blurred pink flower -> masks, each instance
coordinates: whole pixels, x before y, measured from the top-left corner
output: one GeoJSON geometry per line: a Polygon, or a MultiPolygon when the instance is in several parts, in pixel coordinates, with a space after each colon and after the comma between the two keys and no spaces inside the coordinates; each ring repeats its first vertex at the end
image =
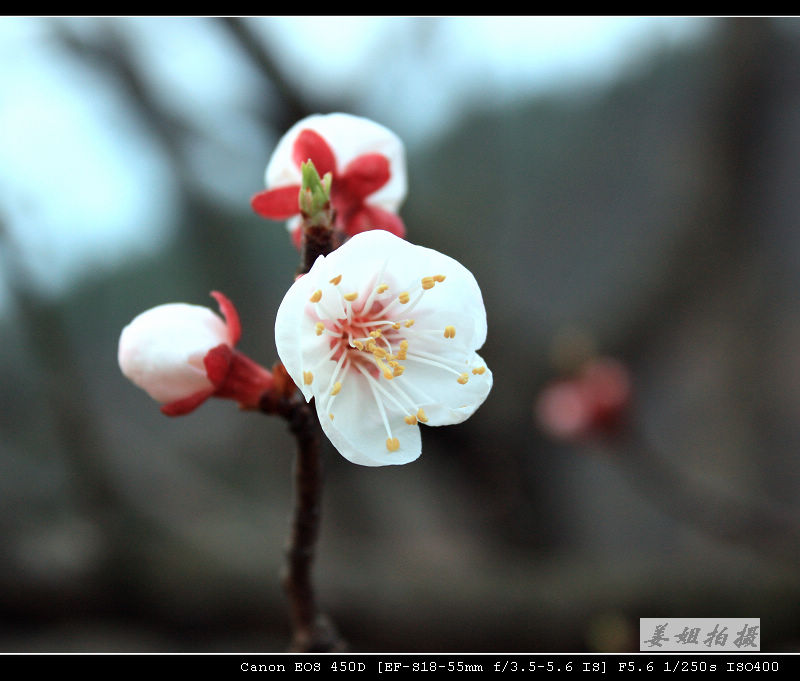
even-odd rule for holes
{"type": "Polygon", "coordinates": [[[621,362],[608,358],[598,358],[587,363],[575,377],[556,380],[542,390],[535,405],[535,414],[540,425],[548,434],[556,439],[580,443],[590,442],[618,435],[624,426],[631,400],[631,383],[628,369],[621,362]]]}

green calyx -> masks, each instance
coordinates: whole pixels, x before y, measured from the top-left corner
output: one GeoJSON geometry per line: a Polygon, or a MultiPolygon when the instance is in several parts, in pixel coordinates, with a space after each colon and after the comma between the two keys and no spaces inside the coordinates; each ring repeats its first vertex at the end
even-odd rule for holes
{"type": "Polygon", "coordinates": [[[329,226],[331,217],[330,196],[332,181],[332,175],[329,171],[321,179],[312,161],[308,161],[301,164],[301,172],[302,178],[298,201],[300,210],[308,225],[320,225],[329,226]]]}

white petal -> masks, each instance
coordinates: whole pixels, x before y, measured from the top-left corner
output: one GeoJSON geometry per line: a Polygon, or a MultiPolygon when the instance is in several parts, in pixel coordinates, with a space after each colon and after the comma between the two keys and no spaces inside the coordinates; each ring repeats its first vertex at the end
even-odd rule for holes
{"type": "Polygon", "coordinates": [[[387,449],[387,434],[378,405],[366,379],[356,371],[350,371],[344,380],[342,388],[332,403],[333,420],[327,408],[328,402],[324,395],[316,398],[317,411],[323,430],[337,450],[352,463],[369,466],[396,465],[408,463],[418,458],[421,453],[421,439],[418,426],[406,424],[403,419],[404,414],[389,402],[381,400],[393,435],[398,440],[399,448],[392,452],[387,449]]]}
{"type": "MultiPolygon", "coordinates": [[[[314,329],[316,318],[311,313],[313,306],[309,299],[316,288],[316,277],[309,273],[296,280],[284,297],[276,315],[275,328],[276,348],[281,361],[291,377],[302,391],[308,402],[313,396],[312,386],[305,382],[303,372],[311,369],[309,362],[314,363],[324,357],[325,351],[323,345],[327,337],[316,336],[314,329]],[[312,360],[306,360],[310,355],[312,360]]],[[[316,264],[324,260],[321,255],[316,264]]]]}
{"type": "Polygon", "coordinates": [[[415,246],[385,231],[375,230],[354,236],[345,244],[325,257],[319,257],[310,271],[293,285],[281,305],[276,322],[276,340],[282,361],[309,401],[313,395],[322,427],[336,448],[352,462],[371,466],[406,463],[420,456],[421,443],[418,425],[407,424],[404,419],[424,409],[428,426],[458,423],[470,416],[486,398],[492,386],[492,375],[476,351],[486,338],[486,315],[480,291],[471,273],[458,262],[431,249],[415,246]],[[368,296],[386,306],[372,312],[380,318],[400,321],[407,318],[406,309],[415,324],[385,332],[384,339],[398,353],[400,338],[408,341],[407,357],[398,361],[405,371],[391,380],[366,378],[356,367],[372,366],[355,350],[338,357],[330,351],[339,340],[329,335],[316,336],[315,326],[320,319],[332,328],[337,320],[347,316],[344,294],[358,293],[352,307],[359,312],[368,296]],[[441,274],[446,278],[427,289],[422,288],[422,278],[441,274]],[[409,301],[405,306],[399,302],[398,293],[409,290],[409,301]],[[398,449],[392,453],[386,445],[389,438],[398,440],[398,449]],[[377,299],[374,294],[379,283],[389,286],[377,299]],[[337,381],[343,385],[332,401],[331,391],[337,381]],[[445,327],[454,326],[456,337],[446,337],[445,327]],[[322,296],[317,304],[308,301],[317,290],[322,296]],[[310,385],[304,381],[304,372],[312,372],[310,385]],[[458,380],[466,373],[466,382],[458,380]]]}
{"type": "Polygon", "coordinates": [[[339,172],[343,171],[347,164],[355,158],[365,153],[379,153],[387,157],[390,163],[391,177],[385,185],[369,196],[369,203],[394,212],[398,209],[405,197],[407,189],[405,152],[402,141],[390,130],[372,120],[343,113],[315,114],[298,122],[288,130],[278,143],[265,172],[266,187],[270,189],[300,183],[301,175],[292,158],[292,151],[295,140],[303,129],[311,129],[319,133],[328,143],[335,155],[339,172]]]}
{"type": "Polygon", "coordinates": [[[118,361],[123,374],[157,401],[164,403],[180,399],[213,386],[206,376],[203,360],[209,350],[228,341],[227,327],[221,318],[207,307],[178,303],[173,303],[155,307],[142,313],[124,328],[120,336],[118,351],[118,361]]]}
{"type": "Polygon", "coordinates": [[[478,354],[471,353],[463,356],[457,371],[467,374],[467,381],[464,385],[458,382],[458,376],[450,371],[420,361],[416,361],[410,356],[404,364],[405,372],[397,380],[400,387],[419,402],[419,406],[423,407],[428,418],[427,425],[434,426],[457,424],[469,418],[486,399],[494,382],[492,374],[478,354]],[[473,369],[484,369],[482,374],[474,374],[473,369]]]}

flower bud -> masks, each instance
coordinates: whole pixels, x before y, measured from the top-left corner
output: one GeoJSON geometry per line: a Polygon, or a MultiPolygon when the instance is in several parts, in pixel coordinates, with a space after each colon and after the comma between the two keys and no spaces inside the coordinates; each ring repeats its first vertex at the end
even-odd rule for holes
{"type": "Polygon", "coordinates": [[[255,407],[263,393],[272,387],[272,374],[234,349],[241,332],[238,314],[230,301],[220,293],[213,292],[225,317],[225,321],[208,308],[184,303],[163,304],[142,313],[123,329],[119,339],[118,360],[123,374],[162,405],[161,411],[168,415],[179,415],[191,412],[212,395],[234,399],[244,407],[255,407]]]}

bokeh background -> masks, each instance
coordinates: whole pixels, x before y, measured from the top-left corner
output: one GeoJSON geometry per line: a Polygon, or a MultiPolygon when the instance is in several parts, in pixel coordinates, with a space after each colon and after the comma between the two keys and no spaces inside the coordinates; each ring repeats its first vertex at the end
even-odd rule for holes
{"type": "Polygon", "coordinates": [[[423,456],[408,466],[372,469],[350,465],[326,443],[324,509],[315,575],[319,601],[355,651],[634,651],[640,617],[761,617],[763,651],[791,651],[799,648],[800,398],[800,24],[796,19],[669,18],[3,18],[0,26],[0,651],[282,651],[291,636],[280,581],[291,503],[292,438],[281,421],[213,400],[189,416],[171,420],[120,375],[115,359],[119,332],[139,311],[173,300],[214,306],[207,292],[221,289],[237,303],[245,327],[240,349],[269,367],[276,359],[272,320],[299,261],[282,225],[258,218],[248,207],[277,139],[293,122],[312,112],[345,111],[370,117],[395,130],[407,144],[410,194],[402,212],[410,240],[451,254],[473,271],[483,290],[490,325],[484,355],[496,382],[485,405],[462,426],[423,430],[423,456]],[[550,441],[533,418],[536,396],[573,358],[593,352],[620,358],[632,371],[635,447],[576,446],[550,441]]]}

